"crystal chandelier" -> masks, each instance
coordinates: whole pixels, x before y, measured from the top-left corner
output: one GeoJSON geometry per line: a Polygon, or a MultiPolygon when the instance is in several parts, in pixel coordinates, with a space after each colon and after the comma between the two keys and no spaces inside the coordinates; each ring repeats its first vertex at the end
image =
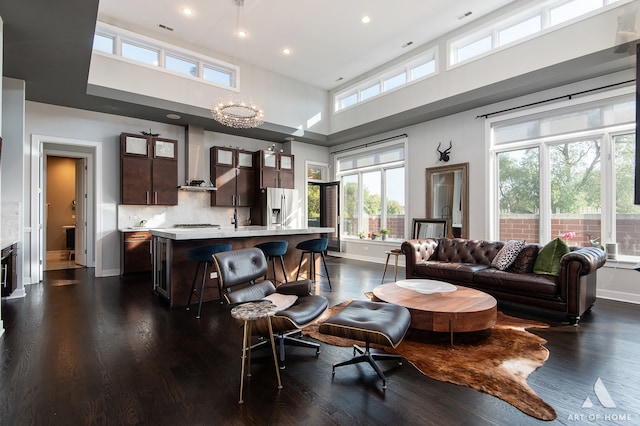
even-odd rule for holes
{"type": "Polygon", "coordinates": [[[249,97],[245,98],[238,94],[232,94],[220,100],[212,107],[211,111],[214,119],[224,125],[234,128],[252,128],[260,126],[264,121],[264,110],[259,106],[249,97]]]}
{"type": "MultiPolygon", "coordinates": [[[[234,128],[252,128],[257,127],[264,123],[264,111],[251,97],[244,97],[239,93],[234,93],[223,98],[214,104],[211,110],[212,115],[215,120],[226,126],[234,128]]],[[[237,7],[238,5],[236,23],[238,34],[240,29],[240,11],[244,4],[244,0],[233,0],[237,7]]]]}

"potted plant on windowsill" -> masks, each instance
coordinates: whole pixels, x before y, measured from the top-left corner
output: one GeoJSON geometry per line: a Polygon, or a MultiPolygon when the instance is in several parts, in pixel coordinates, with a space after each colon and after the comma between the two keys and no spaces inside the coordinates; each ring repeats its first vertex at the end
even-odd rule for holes
{"type": "Polygon", "coordinates": [[[358,235],[360,239],[364,239],[365,238],[365,234],[364,231],[360,231],[358,234],[358,235]]]}
{"type": "Polygon", "coordinates": [[[386,240],[389,233],[389,230],[384,228],[380,230],[381,238],[384,242],[386,240]]]}
{"type": "Polygon", "coordinates": [[[378,234],[372,232],[370,237],[372,241],[373,240],[376,240],[378,236],[378,234]]]}

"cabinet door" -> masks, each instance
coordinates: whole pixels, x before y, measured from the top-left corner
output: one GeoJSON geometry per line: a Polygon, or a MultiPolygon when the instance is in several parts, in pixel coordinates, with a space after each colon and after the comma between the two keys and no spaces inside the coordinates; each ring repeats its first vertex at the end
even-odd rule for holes
{"type": "Polygon", "coordinates": [[[150,157],[149,146],[150,148],[149,138],[145,136],[136,135],[132,134],[126,134],[122,133],[121,136],[121,152],[123,156],[133,156],[150,157]]]}
{"type": "Polygon", "coordinates": [[[277,153],[270,151],[262,151],[262,168],[270,168],[277,169],[278,166],[277,161],[277,153]]]}
{"type": "Polygon", "coordinates": [[[148,232],[128,232],[124,234],[123,261],[123,275],[141,272],[151,272],[152,268],[151,241],[151,234],[148,232]]]}
{"type": "Polygon", "coordinates": [[[238,150],[236,160],[236,167],[241,168],[247,168],[252,169],[254,168],[253,161],[253,153],[249,151],[238,150]]]}
{"type": "Polygon", "coordinates": [[[178,194],[177,183],[178,179],[177,166],[177,162],[173,160],[159,159],[153,160],[152,175],[152,195],[150,204],[159,205],[178,205],[178,194]]]}
{"type": "Polygon", "coordinates": [[[166,159],[177,160],[177,153],[176,151],[177,147],[176,141],[168,139],[155,138],[153,141],[153,150],[152,154],[154,159],[166,159]]]}
{"type": "Polygon", "coordinates": [[[151,176],[152,160],[146,157],[128,156],[123,156],[121,160],[121,203],[132,205],[146,205],[151,203],[152,199],[151,189],[152,185],[151,176]]]}
{"type": "Polygon", "coordinates": [[[217,147],[213,147],[213,151],[214,153],[213,158],[214,162],[211,164],[217,166],[219,165],[224,166],[235,167],[235,150],[231,148],[221,147],[217,147]]]}
{"type": "Polygon", "coordinates": [[[229,166],[216,165],[214,174],[216,190],[213,195],[215,202],[214,206],[233,206],[234,200],[236,193],[236,173],[237,169],[229,166]]]}
{"type": "Polygon", "coordinates": [[[236,186],[238,201],[238,206],[243,207],[253,207],[255,203],[255,171],[252,169],[237,168],[236,186]]]}
{"type": "Polygon", "coordinates": [[[279,174],[279,182],[280,188],[283,188],[294,189],[295,181],[295,179],[293,171],[280,171],[279,174]]]}
{"type": "Polygon", "coordinates": [[[279,169],[282,170],[289,171],[293,171],[293,155],[285,154],[280,153],[282,154],[279,154],[279,169]]]}

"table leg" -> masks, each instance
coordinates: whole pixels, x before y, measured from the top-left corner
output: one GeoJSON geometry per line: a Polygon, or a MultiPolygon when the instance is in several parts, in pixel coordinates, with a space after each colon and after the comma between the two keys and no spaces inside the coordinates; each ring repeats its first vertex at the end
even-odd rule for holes
{"type": "Polygon", "coordinates": [[[241,360],[242,358],[241,375],[240,394],[239,403],[242,404],[243,402],[243,384],[244,380],[245,362],[245,358],[247,355],[246,350],[247,352],[247,338],[248,334],[249,322],[245,320],[244,323],[244,327],[243,344],[242,353],[241,360]]]}
{"type": "Polygon", "coordinates": [[[387,256],[384,269],[381,283],[384,283],[384,278],[387,270],[389,258],[390,258],[390,254],[387,254],[387,256]]]}
{"type": "Polygon", "coordinates": [[[450,339],[450,345],[452,349],[454,347],[453,340],[453,318],[450,318],[449,321],[450,339]]]}
{"type": "Polygon", "coordinates": [[[397,282],[397,277],[398,259],[399,257],[396,253],[395,258],[395,267],[394,282],[397,282]]]}
{"type": "Polygon", "coordinates": [[[282,389],[283,387],[281,383],[281,379],[280,377],[278,361],[275,348],[275,344],[274,339],[271,322],[270,318],[267,318],[267,322],[269,331],[269,335],[272,349],[273,356],[277,379],[278,383],[278,389],[282,389]]]}

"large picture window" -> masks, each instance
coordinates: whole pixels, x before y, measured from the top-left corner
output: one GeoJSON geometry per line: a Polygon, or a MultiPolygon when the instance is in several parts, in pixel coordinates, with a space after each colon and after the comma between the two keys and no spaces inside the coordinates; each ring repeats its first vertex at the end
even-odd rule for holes
{"type": "Polygon", "coordinates": [[[640,257],[640,206],[633,204],[635,156],[635,104],[631,96],[600,99],[585,105],[544,111],[492,123],[492,150],[495,157],[495,208],[493,237],[500,240],[519,239],[543,243],[569,233],[576,233],[568,240],[569,245],[587,246],[617,243],[619,256],[640,257]]]}
{"type": "Polygon", "coordinates": [[[404,156],[406,137],[401,140],[375,149],[367,149],[352,152],[336,157],[337,175],[341,182],[342,210],[342,233],[344,237],[352,237],[356,238],[362,235],[369,237],[373,234],[379,234],[382,229],[387,229],[389,238],[404,239],[405,225],[405,173],[404,156]]]}

